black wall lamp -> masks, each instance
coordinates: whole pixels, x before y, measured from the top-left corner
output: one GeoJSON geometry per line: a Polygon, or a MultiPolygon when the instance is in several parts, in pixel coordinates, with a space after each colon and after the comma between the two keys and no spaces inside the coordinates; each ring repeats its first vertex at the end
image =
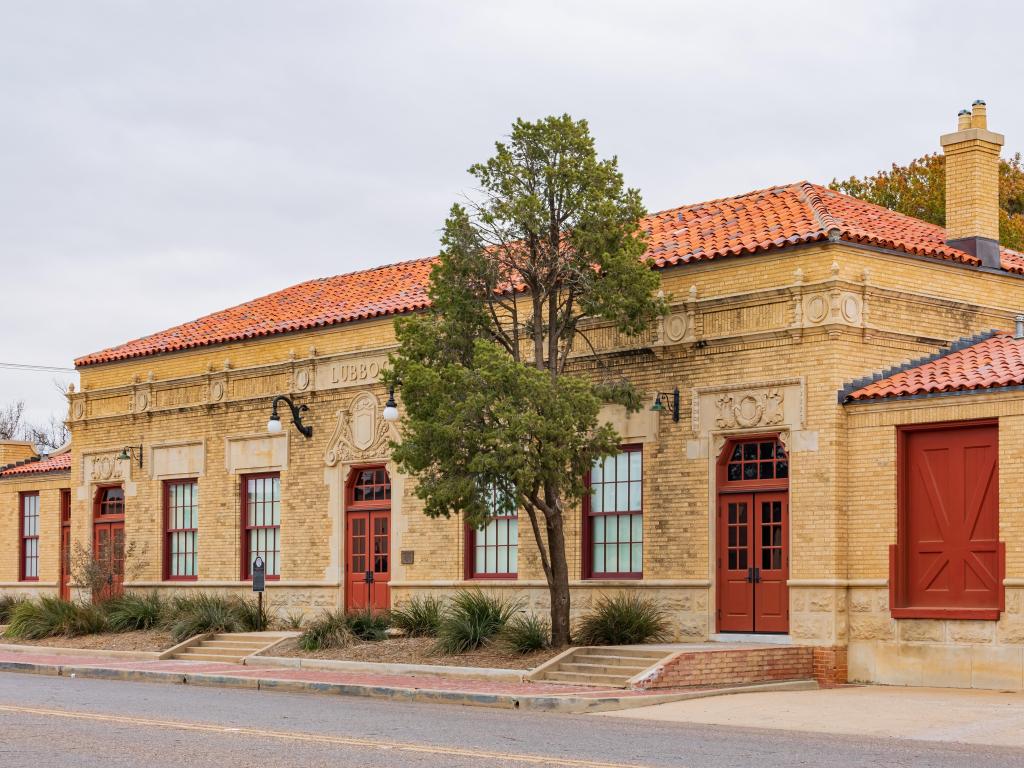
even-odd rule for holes
{"type": "Polygon", "coordinates": [[[674,422],[679,422],[680,418],[680,391],[677,386],[672,393],[664,393],[658,392],[651,410],[659,413],[667,408],[669,399],[671,396],[671,408],[672,418],[674,422]]]}
{"type": "Polygon", "coordinates": [[[119,460],[128,461],[133,459],[137,459],[139,468],[143,468],[143,447],[141,444],[137,446],[124,446],[116,458],[119,460]]]}
{"type": "Polygon", "coordinates": [[[282,429],[280,418],[278,414],[278,403],[283,402],[287,404],[291,411],[292,417],[292,422],[298,431],[307,438],[311,437],[313,433],[312,427],[303,424],[301,414],[309,409],[307,405],[296,406],[289,396],[281,395],[274,398],[272,402],[272,411],[267,424],[268,433],[273,434],[277,434],[281,433],[282,429]]]}

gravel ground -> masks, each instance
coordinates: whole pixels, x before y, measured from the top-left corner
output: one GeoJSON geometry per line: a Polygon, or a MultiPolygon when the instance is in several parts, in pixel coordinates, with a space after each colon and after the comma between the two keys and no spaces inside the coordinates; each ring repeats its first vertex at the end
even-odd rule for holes
{"type": "Polygon", "coordinates": [[[11,644],[51,647],[129,651],[163,651],[175,644],[168,632],[162,629],[120,633],[104,633],[74,637],[59,636],[38,640],[26,640],[2,637],[0,642],[11,644]]]}
{"type": "Polygon", "coordinates": [[[300,651],[295,640],[287,641],[271,650],[268,655],[276,656],[388,663],[429,664],[449,666],[484,667],[514,669],[527,669],[535,667],[556,655],[559,651],[543,651],[526,655],[513,654],[497,646],[486,646],[476,651],[455,655],[442,655],[433,651],[434,638],[397,638],[376,642],[361,642],[345,648],[329,649],[313,652],[300,651]]]}

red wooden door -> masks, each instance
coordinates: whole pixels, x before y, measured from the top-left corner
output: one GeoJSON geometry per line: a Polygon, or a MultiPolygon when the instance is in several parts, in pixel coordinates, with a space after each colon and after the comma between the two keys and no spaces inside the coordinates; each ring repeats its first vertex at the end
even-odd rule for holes
{"type": "Polygon", "coordinates": [[[763,492],[754,494],[721,494],[719,503],[718,626],[722,632],[750,632],[783,633],[788,631],[788,508],[786,492],[763,492]]]}
{"type": "Polygon", "coordinates": [[[61,526],[60,531],[60,555],[59,594],[62,599],[70,600],[71,560],[71,495],[69,489],[61,489],[60,496],[61,526]]]}
{"type": "Polygon", "coordinates": [[[367,610],[382,611],[390,609],[390,512],[386,510],[352,512],[348,513],[347,534],[348,545],[346,594],[348,611],[367,610]]]}
{"type": "Polygon", "coordinates": [[[381,466],[354,470],[348,493],[346,520],[346,577],[345,581],[346,607],[349,611],[373,610],[384,611],[390,609],[391,541],[391,486],[387,470],[381,466]]]}
{"type": "Polygon", "coordinates": [[[900,596],[903,608],[976,609],[998,610],[1002,602],[1002,582],[1000,558],[997,425],[992,424],[906,432],[904,445],[905,473],[901,539],[904,546],[905,594],[900,596]]]}
{"type": "Polygon", "coordinates": [[[719,631],[751,632],[754,628],[754,586],[751,576],[752,561],[751,554],[751,519],[753,512],[753,496],[745,494],[730,494],[720,496],[719,517],[718,602],[719,631]]]}
{"type": "Polygon", "coordinates": [[[123,521],[97,522],[94,527],[94,549],[95,557],[106,577],[106,583],[100,589],[95,598],[100,601],[112,598],[121,594],[123,590],[125,546],[123,521]]]}

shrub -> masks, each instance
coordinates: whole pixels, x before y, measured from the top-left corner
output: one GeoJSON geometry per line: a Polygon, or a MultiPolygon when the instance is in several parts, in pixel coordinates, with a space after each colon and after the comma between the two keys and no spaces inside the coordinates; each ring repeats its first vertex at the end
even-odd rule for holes
{"type": "Polygon", "coordinates": [[[151,629],[161,624],[164,618],[165,610],[165,601],[156,593],[143,595],[131,593],[127,593],[104,602],[101,606],[106,615],[110,630],[117,632],[124,632],[151,629]]]}
{"type": "Polygon", "coordinates": [[[300,610],[286,612],[283,616],[277,616],[277,625],[286,630],[294,631],[301,630],[305,622],[305,618],[304,613],[300,610]]]}
{"type": "Polygon", "coordinates": [[[261,612],[259,600],[254,598],[249,599],[239,596],[235,596],[231,599],[233,610],[236,612],[238,623],[242,631],[254,631],[258,632],[265,631],[269,625],[269,614],[268,601],[264,598],[261,612]]]}
{"type": "Polygon", "coordinates": [[[25,596],[10,594],[2,594],[0,597],[0,624],[7,624],[13,611],[17,606],[26,601],[25,596]]]}
{"type": "Polygon", "coordinates": [[[355,639],[348,617],[341,609],[336,611],[325,611],[307,627],[298,640],[299,649],[309,652],[332,648],[339,648],[349,646],[355,639]]]}
{"type": "Polygon", "coordinates": [[[549,648],[551,637],[550,624],[548,620],[531,613],[523,615],[516,615],[509,620],[501,634],[501,641],[504,646],[515,653],[526,654],[549,648]]]}
{"type": "Polygon", "coordinates": [[[580,645],[622,645],[661,641],[667,639],[668,622],[666,614],[653,600],[633,594],[622,593],[612,596],[604,596],[597,601],[592,610],[582,617],[574,639],[580,645]]]}
{"type": "Polygon", "coordinates": [[[443,600],[432,596],[415,596],[399,608],[394,609],[391,614],[391,623],[395,628],[403,630],[409,637],[432,637],[437,635],[443,614],[443,600]]]}
{"type": "Polygon", "coordinates": [[[173,639],[179,642],[199,634],[243,631],[245,628],[240,617],[238,599],[220,595],[201,592],[174,598],[171,602],[168,622],[173,639]]]}
{"type": "Polygon", "coordinates": [[[501,598],[475,590],[462,590],[455,594],[448,609],[444,613],[438,630],[436,648],[443,654],[455,654],[477,649],[501,632],[511,617],[520,609],[521,601],[501,598]]]}
{"type": "Polygon", "coordinates": [[[21,602],[12,610],[5,636],[30,640],[35,640],[62,635],[70,637],[101,632],[106,628],[106,618],[101,609],[96,606],[69,602],[53,596],[41,596],[36,600],[26,600],[21,602]]]}
{"type": "Polygon", "coordinates": [[[356,613],[348,614],[347,618],[350,631],[359,640],[375,642],[387,639],[386,631],[390,625],[390,620],[388,614],[382,613],[374,613],[369,610],[356,613]]]}

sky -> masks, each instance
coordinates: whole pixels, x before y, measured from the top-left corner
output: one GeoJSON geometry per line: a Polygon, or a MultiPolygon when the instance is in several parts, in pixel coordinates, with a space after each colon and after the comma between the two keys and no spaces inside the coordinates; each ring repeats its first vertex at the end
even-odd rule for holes
{"type": "MultiPolygon", "coordinates": [[[[447,209],[472,187],[466,168],[489,157],[515,119],[566,113],[588,119],[602,156],[617,155],[628,185],[639,188],[651,212],[804,179],[820,182],[866,174],[938,149],[938,135],[954,130],[956,113],[979,97],[988,102],[990,128],[1008,136],[1004,154],[1024,149],[1023,60],[1019,52],[1024,6],[1002,2],[840,2],[542,1],[352,2],[292,1],[0,0],[0,362],[70,367],[75,358],[313,278],[434,254],[447,209]]],[[[75,374],[0,370],[0,405],[24,399],[30,420],[42,421],[67,407],[53,380],[75,381],[75,374]]]]}

